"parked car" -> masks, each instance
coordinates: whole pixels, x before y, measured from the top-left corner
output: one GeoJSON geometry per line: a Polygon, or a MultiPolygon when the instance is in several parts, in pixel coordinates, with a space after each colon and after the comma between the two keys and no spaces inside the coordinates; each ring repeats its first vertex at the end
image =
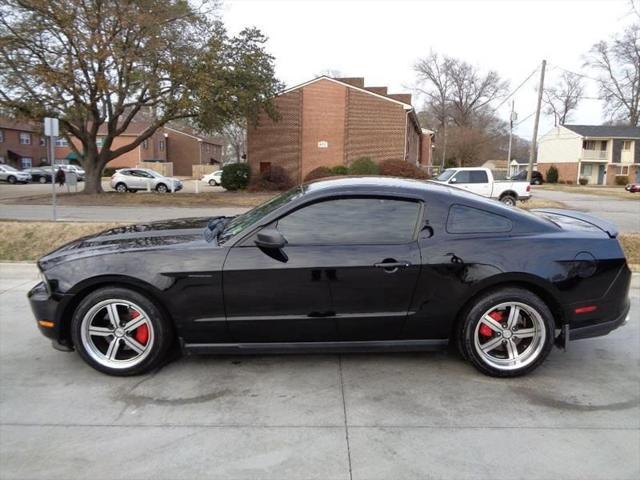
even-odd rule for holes
{"type": "Polygon", "coordinates": [[[61,167],[65,173],[66,174],[70,173],[74,173],[76,176],[78,181],[84,181],[85,176],[86,174],[85,170],[78,166],[74,165],[57,165],[56,168],[61,167]]]}
{"type": "Polygon", "coordinates": [[[492,171],[487,168],[472,168],[453,168],[444,170],[439,176],[432,180],[439,183],[445,183],[488,198],[496,199],[507,205],[514,206],[518,200],[528,200],[531,196],[531,191],[529,183],[525,181],[499,180],[494,179],[492,171]]]}
{"type": "MultiPolygon", "coordinates": [[[[534,185],[540,185],[544,183],[544,179],[542,173],[538,171],[532,171],[531,184],[534,185]]],[[[509,178],[510,180],[521,181],[526,181],[528,172],[526,170],[522,170],[515,175],[509,178]]]]}
{"type": "Polygon", "coordinates": [[[161,193],[171,192],[171,190],[178,191],[182,189],[183,185],[179,179],[170,177],[166,177],[151,169],[135,168],[118,169],[111,178],[111,187],[117,191],[122,193],[127,192],[135,192],[141,190],[151,189],[161,193]]]}
{"type": "Polygon", "coordinates": [[[59,349],[75,349],[90,366],[112,375],[132,375],[149,371],[163,362],[175,344],[190,353],[238,354],[243,353],[400,351],[445,348],[452,341],[480,372],[501,377],[526,374],[542,363],[554,344],[566,347],[568,341],[606,334],[624,323],[629,311],[628,291],[631,277],[614,225],[584,213],[565,210],[523,211],[457,189],[433,183],[384,177],[353,177],[321,180],[296,187],[237,217],[191,218],[120,227],[74,241],[39,259],[38,266],[44,279],[27,294],[41,332],[59,349]]]}
{"type": "Polygon", "coordinates": [[[5,181],[11,184],[22,183],[28,183],[31,179],[31,175],[27,172],[20,171],[13,167],[9,165],[0,165],[0,180],[5,181]]]}
{"type": "Polygon", "coordinates": [[[207,183],[212,186],[217,186],[221,185],[222,170],[220,169],[208,174],[203,176],[200,181],[207,183]]]}
{"type": "Polygon", "coordinates": [[[51,182],[53,176],[51,172],[51,167],[36,167],[32,168],[23,170],[31,175],[31,181],[43,184],[51,182]]]}
{"type": "Polygon", "coordinates": [[[632,184],[628,184],[625,186],[625,190],[631,192],[629,193],[633,193],[640,192],[640,183],[630,183],[632,184]]]}

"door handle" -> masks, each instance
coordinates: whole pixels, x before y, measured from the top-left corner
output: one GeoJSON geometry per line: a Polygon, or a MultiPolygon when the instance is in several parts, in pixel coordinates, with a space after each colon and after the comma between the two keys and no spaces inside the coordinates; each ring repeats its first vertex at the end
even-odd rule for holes
{"type": "Polygon", "coordinates": [[[404,261],[384,261],[373,265],[377,268],[382,268],[388,273],[394,273],[400,268],[406,268],[410,266],[410,262],[404,261]]]}

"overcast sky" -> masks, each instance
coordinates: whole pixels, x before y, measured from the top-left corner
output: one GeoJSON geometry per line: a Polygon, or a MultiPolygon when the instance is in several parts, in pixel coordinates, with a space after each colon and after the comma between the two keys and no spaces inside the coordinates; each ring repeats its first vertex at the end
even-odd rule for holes
{"type": "MultiPolygon", "coordinates": [[[[246,26],[258,26],[269,38],[268,49],[276,58],[277,75],[288,87],[303,82],[328,69],[337,70],[345,76],[363,76],[368,86],[388,85],[391,93],[405,91],[417,82],[412,67],[417,59],[428,54],[430,49],[463,59],[484,69],[495,69],[515,88],[545,58],[550,63],[545,84],[553,81],[560,72],[554,65],[581,72],[584,55],[594,43],[621,31],[634,20],[627,0],[550,0],[526,1],[515,0],[383,1],[345,0],[224,0],[223,17],[229,31],[235,33],[246,26]]],[[[536,100],[535,88],[539,75],[537,75],[515,94],[516,110],[521,120],[534,111],[536,100]]],[[[570,123],[596,124],[602,122],[600,101],[584,100],[570,123]]],[[[534,121],[532,117],[517,127],[517,133],[527,139],[531,136],[534,121]]],[[[540,135],[553,127],[553,118],[542,116],[540,135]]],[[[597,88],[588,83],[585,95],[596,96],[597,88]]],[[[503,118],[508,119],[508,103],[499,111],[503,118]]],[[[420,101],[414,100],[414,106],[420,110],[420,101]]]]}

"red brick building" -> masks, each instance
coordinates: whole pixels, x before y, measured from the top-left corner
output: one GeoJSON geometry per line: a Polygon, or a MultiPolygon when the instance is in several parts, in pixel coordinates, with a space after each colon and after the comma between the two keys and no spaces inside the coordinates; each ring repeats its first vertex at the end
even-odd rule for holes
{"type": "Polygon", "coordinates": [[[364,78],[343,78],[335,79],[323,76],[284,91],[275,100],[280,116],[279,121],[273,121],[264,113],[260,115],[256,126],[250,125],[247,132],[247,159],[253,172],[265,171],[272,166],[281,166],[289,173],[294,181],[301,181],[308,172],[320,166],[350,165],[355,159],[366,156],[377,162],[389,159],[404,160],[426,168],[431,165],[431,132],[423,131],[411,102],[411,94],[389,94],[386,87],[364,87],[364,78]]]}
{"type": "Polygon", "coordinates": [[[0,164],[7,164],[20,169],[29,168],[40,165],[47,162],[47,150],[45,137],[42,134],[40,125],[30,122],[17,121],[2,117],[0,117],[0,164]]]}

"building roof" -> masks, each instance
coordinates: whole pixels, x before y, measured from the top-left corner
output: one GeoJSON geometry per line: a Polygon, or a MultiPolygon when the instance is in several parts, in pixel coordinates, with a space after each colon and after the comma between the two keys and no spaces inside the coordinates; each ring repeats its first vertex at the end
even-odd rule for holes
{"type": "Polygon", "coordinates": [[[34,122],[30,122],[22,120],[15,120],[8,117],[0,117],[0,129],[14,130],[32,132],[38,132],[42,130],[42,125],[34,122]]]}
{"type": "Polygon", "coordinates": [[[640,138],[640,127],[639,127],[604,125],[564,125],[562,126],[584,137],[615,138],[640,138]]]}
{"type": "MultiPolygon", "coordinates": [[[[170,130],[202,140],[203,142],[218,145],[223,145],[224,142],[217,138],[200,134],[195,130],[188,127],[175,125],[170,123],[158,129],[166,128],[170,130]]],[[[147,129],[151,123],[147,121],[132,121],[122,135],[125,136],[137,136],[147,129]]],[[[99,129],[98,134],[104,136],[107,132],[107,127],[104,123],[99,129]]]]}

